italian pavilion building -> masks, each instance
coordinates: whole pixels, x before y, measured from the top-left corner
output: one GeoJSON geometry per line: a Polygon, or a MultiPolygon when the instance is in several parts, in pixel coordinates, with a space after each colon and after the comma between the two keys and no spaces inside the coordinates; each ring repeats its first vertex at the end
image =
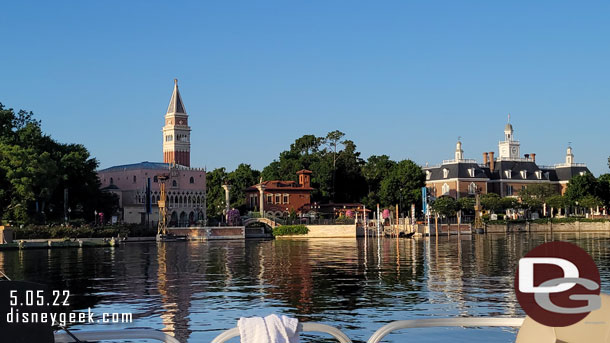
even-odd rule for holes
{"type": "Polygon", "coordinates": [[[162,131],[163,162],[144,162],[115,166],[97,171],[102,189],[116,194],[119,199],[120,214],[118,220],[125,223],[138,223],[156,225],[159,218],[159,211],[157,203],[160,199],[159,177],[163,176],[167,177],[166,186],[166,203],[168,207],[169,225],[174,226],[204,225],[207,221],[206,210],[206,171],[202,168],[193,168],[190,164],[190,139],[191,129],[189,125],[188,118],[177,84],[177,80],[174,80],[174,86],[169,105],[165,117],[165,124],[162,131]],[[150,189],[150,208],[147,204],[147,189],[150,189]]]}

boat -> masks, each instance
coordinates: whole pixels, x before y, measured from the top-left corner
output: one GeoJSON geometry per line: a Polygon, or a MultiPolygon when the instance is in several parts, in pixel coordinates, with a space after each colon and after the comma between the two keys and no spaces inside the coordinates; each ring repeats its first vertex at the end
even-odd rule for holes
{"type": "MultiPolygon", "coordinates": [[[[594,342],[606,343],[610,341],[610,295],[601,294],[601,308],[593,311],[583,320],[571,326],[557,328],[549,327],[540,324],[528,317],[523,318],[501,317],[471,317],[414,319],[395,321],[389,323],[376,330],[367,341],[367,343],[380,343],[389,334],[416,328],[449,327],[473,328],[478,327],[504,327],[519,328],[516,343],[594,342]]],[[[54,327],[46,323],[33,323],[25,324],[21,323],[17,325],[2,325],[3,336],[9,338],[20,337],[13,342],[66,343],[112,340],[116,341],[150,340],[166,343],[186,343],[158,330],[142,328],[115,330],[87,330],[71,331],[61,325],[57,331],[53,331],[54,327]]],[[[0,312],[9,312],[9,294],[12,291],[22,292],[36,290],[46,291],[47,286],[23,281],[12,281],[0,271],[0,278],[4,278],[9,281],[0,281],[0,312]]],[[[313,332],[329,335],[340,343],[352,343],[351,339],[338,328],[320,323],[304,322],[298,324],[301,332],[313,332]]],[[[235,327],[219,333],[211,343],[224,343],[231,339],[239,336],[239,329],[235,327]]],[[[36,306],[36,312],[48,312],[50,307],[46,306],[36,306]]]]}

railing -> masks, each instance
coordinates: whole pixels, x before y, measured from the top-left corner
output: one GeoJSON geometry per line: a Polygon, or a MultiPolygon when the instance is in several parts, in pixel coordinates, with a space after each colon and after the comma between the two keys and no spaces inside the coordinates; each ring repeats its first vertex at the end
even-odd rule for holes
{"type": "Polygon", "coordinates": [[[555,164],[554,166],[555,168],[568,167],[586,167],[586,164],[584,163],[573,163],[569,164],[567,163],[563,163],[561,164],[555,164]]]}
{"type": "MultiPolygon", "coordinates": [[[[153,340],[165,343],[180,343],[178,340],[162,332],[150,329],[151,330],[135,329],[124,329],[126,330],[81,331],[73,331],[72,334],[82,341],[123,340],[141,340],[145,339],[149,340],[153,340]]],[[[68,333],[55,333],[54,338],[56,343],[70,343],[75,341],[68,333]]]]}
{"type": "Polygon", "coordinates": [[[495,161],[510,161],[527,162],[531,162],[535,161],[531,158],[511,158],[499,157],[495,159],[497,160],[495,161]]]}
{"type": "Polygon", "coordinates": [[[463,159],[455,160],[457,159],[452,159],[450,160],[443,160],[442,164],[448,164],[461,162],[459,163],[476,163],[478,162],[474,159],[463,159]]]}
{"type": "MultiPolygon", "coordinates": [[[[305,332],[314,332],[325,333],[331,336],[341,343],[350,343],[352,342],[343,332],[338,329],[334,327],[322,324],[314,323],[309,323],[305,322],[299,324],[300,330],[298,331],[305,332]]],[[[239,337],[240,333],[238,328],[234,328],[226,331],[222,333],[212,340],[212,343],[222,343],[226,342],[230,339],[235,337],[239,337]]]]}
{"type": "Polygon", "coordinates": [[[345,219],[341,218],[311,218],[307,217],[297,218],[276,218],[270,217],[269,219],[273,220],[277,223],[281,225],[296,225],[300,224],[307,225],[352,225],[356,223],[355,218],[349,218],[345,219]]]}
{"type": "Polygon", "coordinates": [[[443,327],[519,327],[523,324],[524,318],[452,318],[430,319],[410,320],[394,321],[384,326],[375,332],[366,343],[379,343],[387,335],[394,331],[405,329],[414,328],[443,327]]]}

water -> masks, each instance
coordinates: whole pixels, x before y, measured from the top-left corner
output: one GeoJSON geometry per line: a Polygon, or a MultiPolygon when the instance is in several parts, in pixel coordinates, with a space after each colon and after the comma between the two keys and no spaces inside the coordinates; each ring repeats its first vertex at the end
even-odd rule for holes
{"type": "MultiPolygon", "coordinates": [[[[610,293],[610,234],[574,234],[538,235],[516,234],[464,236],[458,244],[457,237],[434,239],[382,239],[379,246],[374,238],[365,245],[364,239],[247,241],[146,243],[131,243],[122,247],[106,248],[0,251],[0,268],[14,279],[46,283],[55,288],[71,290],[72,309],[79,310],[91,307],[94,312],[132,312],[135,319],[132,324],[100,324],[94,326],[80,325],[74,329],[115,329],[127,327],[151,327],[169,332],[183,342],[208,342],[223,330],[233,327],[239,317],[280,313],[298,317],[301,321],[314,321],[337,326],[356,342],[364,342],[376,329],[393,320],[439,317],[474,316],[523,316],[513,292],[513,276],[518,259],[538,244],[554,240],[575,242],[591,254],[600,268],[603,292],[610,293]]],[[[514,342],[515,330],[503,328],[485,329],[435,328],[407,330],[387,337],[385,342],[435,342],[449,334],[453,342],[514,342]]],[[[303,342],[319,341],[320,336],[306,336],[303,342]]]]}

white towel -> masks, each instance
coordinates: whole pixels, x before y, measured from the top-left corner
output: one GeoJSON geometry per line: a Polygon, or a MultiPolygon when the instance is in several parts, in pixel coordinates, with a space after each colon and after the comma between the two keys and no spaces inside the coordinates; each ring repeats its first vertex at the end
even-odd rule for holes
{"type": "Polygon", "coordinates": [[[298,320],[294,318],[290,318],[282,315],[281,318],[274,314],[261,318],[263,317],[240,318],[238,322],[238,326],[240,334],[240,343],[299,343],[298,320]]]}

